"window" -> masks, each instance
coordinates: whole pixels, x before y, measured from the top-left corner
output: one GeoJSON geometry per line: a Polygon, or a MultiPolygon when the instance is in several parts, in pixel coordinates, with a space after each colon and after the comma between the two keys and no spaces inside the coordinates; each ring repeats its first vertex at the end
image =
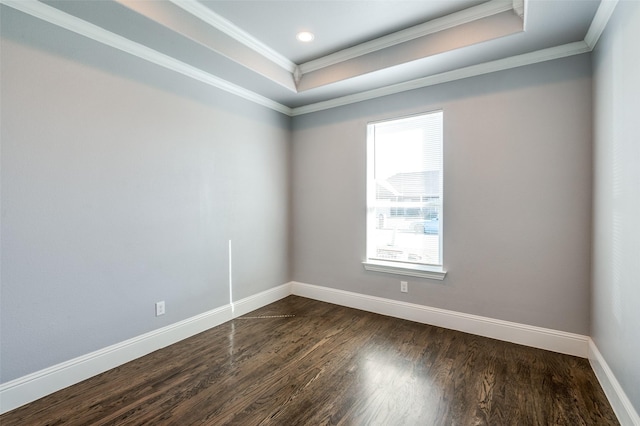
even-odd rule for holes
{"type": "Polygon", "coordinates": [[[420,115],[368,124],[367,131],[367,258],[364,265],[367,270],[439,279],[443,279],[445,274],[442,268],[442,256],[443,166],[443,111],[438,111],[420,115]]]}

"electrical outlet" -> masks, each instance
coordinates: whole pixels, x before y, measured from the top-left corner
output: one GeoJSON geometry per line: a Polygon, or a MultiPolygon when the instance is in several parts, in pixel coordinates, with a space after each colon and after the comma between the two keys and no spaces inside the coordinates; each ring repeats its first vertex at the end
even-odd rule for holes
{"type": "Polygon", "coordinates": [[[160,316],[165,314],[165,301],[160,301],[155,304],[156,314],[156,316],[160,316]]]}
{"type": "Polygon", "coordinates": [[[408,291],[408,282],[406,281],[402,281],[400,282],[401,286],[400,288],[401,292],[407,293],[408,291]]]}

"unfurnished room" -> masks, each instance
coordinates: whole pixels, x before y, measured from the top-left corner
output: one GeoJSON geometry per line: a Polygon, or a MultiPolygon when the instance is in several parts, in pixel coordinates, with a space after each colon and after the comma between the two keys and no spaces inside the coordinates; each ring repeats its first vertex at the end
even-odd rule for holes
{"type": "Polygon", "coordinates": [[[640,7],[639,0],[0,0],[0,423],[4,425],[456,425],[640,425],[640,7]]]}

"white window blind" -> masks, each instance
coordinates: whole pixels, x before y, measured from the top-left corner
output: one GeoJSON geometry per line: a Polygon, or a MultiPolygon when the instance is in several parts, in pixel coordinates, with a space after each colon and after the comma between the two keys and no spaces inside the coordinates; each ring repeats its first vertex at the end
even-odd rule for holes
{"type": "Polygon", "coordinates": [[[429,113],[393,120],[368,124],[367,205],[367,261],[397,262],[400,266],[408,264],[442,266],[443,149],[443,111],[429,113]]]}

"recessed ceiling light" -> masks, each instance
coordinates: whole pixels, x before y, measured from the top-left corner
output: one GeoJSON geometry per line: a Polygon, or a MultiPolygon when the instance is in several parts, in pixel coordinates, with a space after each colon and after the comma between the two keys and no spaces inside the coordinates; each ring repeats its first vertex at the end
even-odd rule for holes
{"type": "Polygon", "coordinates": [[[296,36],[297,39],[302,42],[309,42],[313,41],[315,37],[313,33],[305,31],[301,31],[303,32],[299,32],[296,36]]]}

